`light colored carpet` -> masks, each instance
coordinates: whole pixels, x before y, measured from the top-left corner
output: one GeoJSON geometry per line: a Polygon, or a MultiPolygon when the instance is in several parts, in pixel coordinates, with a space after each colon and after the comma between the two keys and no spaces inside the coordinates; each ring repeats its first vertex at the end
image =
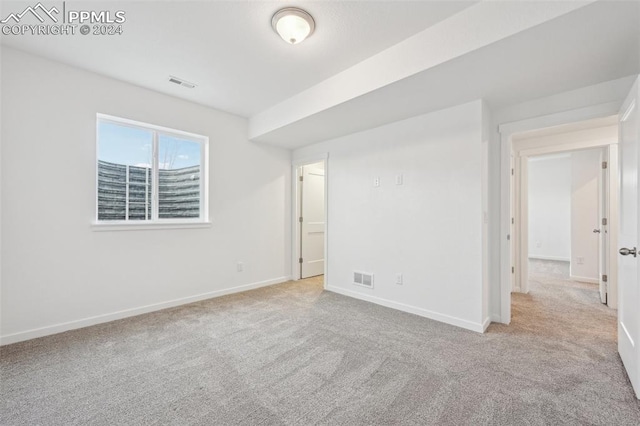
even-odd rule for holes
{"type": "Polygon", "coordinates": [[[158,424],[195,425],[274,424],[305,425],[319,424],[496,425],[591,424],[640,425],[640,405],[634,396],[616,352],[614,312],[599,304],[595,290],[568,284],[560,279],[535,277],[530,295],[514,295],[512,326],[492,325],[486,334],[479,334],[328,292],[323,292],[318,278],[274,286],[3,347],[0,351],[1,380],[0,425],[137,425],[158,424]]]}

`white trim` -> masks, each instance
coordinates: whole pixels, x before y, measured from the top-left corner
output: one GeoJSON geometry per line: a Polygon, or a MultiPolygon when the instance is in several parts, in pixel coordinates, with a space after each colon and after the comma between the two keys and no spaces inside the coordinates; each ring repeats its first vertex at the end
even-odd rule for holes
{"type": "Polygon", "coordinates": [[[317,163],[321,161],[326,161],[329,157],[329,152],[324,152],[326,153],[322,153],[308,156],[299,158],[292,160],[292,166],[302,166],[317,163]]]}
{"type": "Polygon", "coordinates": [[[634,340],[628,331],[622,320],[620,320],[619,323],[626,336],[632,347],[635,347],[635,343],[634,340]]]}
{"type": "Polygon", "coordinates": [[[570,258],[554,256],[536,255],[528,254],[528,259],[548,260],[551,261],[561,261],[570,262],[570,258]]]}
{"type": "Polygon", "coordinates": [[[215,291],[200,294],[148,305],[90,317],[25,331],[2,336],[0,336],[0,346],[19,342],[55,334],[130,317],[205,300],[220,297],[226,295],[245,291],[282,283],[290,280],[290,276],[284,276],[267,280],[215,291]]]}
{"type": "Polygon", "coordinates": [[[499,133],[511,136],[516,133],[532,130],[553,127],[598,118],[602,118],[618,114],[621,102],[619,101],[613,101],[611,102],[555,113],[518,121],[500,124],[498,128],[499,133]]]}
{"type": "Polygon", "coordinates": [[[609,241],[607,265],[607,272],[608,278],[607,289],[607,305],[613,309],[618,309],[618,242],[619,218],[619,149],[618,144],[611,144],[609,148],[607,160],[609,173],[607,180],[609,186],[608,203],[608,228],[615,231],[608,233],[609,241]]]}
{"type": "Polygon", "coordinates": [[[514,241],[517,245],[516,250],[519,256],[515,263],[515,274],[517,278],[516,286],[520,292],[527,294],[529,290],[528,254],[529,240],[528,226],[529,222],[528,193],[528,157],[519,157],[520,161],[516,161],[516,173],[517,179],[516,193],[519,199],[519,206],[514,215],[516,224],[520,225],[514,229],[516,233],[514,241]]]}
{"type": "Polygon", "coordinates": [[[137,223],[137,221],[132,221],[128,222],[118,221],[108,222],[105,221],[101,222],[92,222],[91,227],[92,231],[100,232],[107,231],[131,231],[159,229],[185,229],[208,228],[212,227],[212,222],[208,221],[169,221],[165,222],[161,221],[155,222],[149,222],[137,223]]]}
{"type": "Polygon", "coordinates": [[[485,323],[488,328],[490,321],[489,317],[481,324],[443,314],[406,304],[393,301],[386,299],[357,292],[329,285],[326,290],[345,296],[354,298],[401,311],[421,316],[430,319],[480,333],[484,332],[486,328],[485,323]]]}
{"type": "Polygon", "coordinates": [[[492,321],[491,317],[489,316],[483,321],[482,326],[482,331],[483,333],[486,332],[487,329],[492,321]]]}
{"type": "Polygon", "coordinates": [[[570,279],[574,281],[576,281],[594,284],[599,284],[599,280],[596,278],[582,277],[580,276],[570,275],[570,279]]]}
{"type": "Polygon", "coordinates": [[[557,153],[569,153],[572,151],[576,151],[595,148],[599,148],[613,144],[617,144],[617,141],[613,141],[608,138],[604,138],[588,141],[571,143],[527,149],[519,150],[517,155],[524,157],[557,153]]]}
{"type": "Polygon", "coordinates": [[[510,297],[513,285],[512,272],[512,241],[513,237],[511,234],[511,207],[513,202],[511,195],[511,181],[512,177],[511,172],[513,166],[512,155],[512,145],[510,139],[505,133],[500,133],[500,140],[501,159],[500,184],[500,265],[500,323],[509,324],[511,319],[511,301],[510,297]]]}
{"type": "MultiPolygon", "coordinates": [[[[159,176],[159,140],[157,131],[152,132],[152,165],[151,169],[152,179],[151,178],[152,191],[151,212],[152,210],[151,218],[148,222],[152,223],[157,221],[159,217],[159,186],[160,181],[159,176]]],[[[96,211],[96,222],[99,222],[98,213],[96,211]]]]}

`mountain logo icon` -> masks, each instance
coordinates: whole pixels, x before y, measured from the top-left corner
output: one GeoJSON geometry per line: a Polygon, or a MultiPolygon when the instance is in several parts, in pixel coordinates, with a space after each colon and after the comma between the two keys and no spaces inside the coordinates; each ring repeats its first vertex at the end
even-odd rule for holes
{"type": "Polygon", "coordinates": [[[47,16],[50,19],[56,24],[59,20],[53,15],[59,13],[59,10],[55,7],[48,9],[43,5],[39,2],[34,6],[29,6],[22,11],[23,12],[17,14],[13,13],[9,14],[6,18],[0,21],[0,23],[5,24],[12,20],[16,23],[19,23],[26,15],[30,14],[34,16],[42,23],[44,23],[47,16]]]}

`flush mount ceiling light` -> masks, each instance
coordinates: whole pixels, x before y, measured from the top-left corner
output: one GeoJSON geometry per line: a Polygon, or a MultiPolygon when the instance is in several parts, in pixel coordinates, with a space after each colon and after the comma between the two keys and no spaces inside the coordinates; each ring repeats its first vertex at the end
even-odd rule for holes
{"type": "Polygon", "coordinates": [[[301,42],[313,33],[315,26],[314,20],[309,13],[301,9],[292,7],[288,7],[280,10],[275,13],[272,18],[272,28],[278,33],[282,39],[291,44],[296,44],[301,42]]]}

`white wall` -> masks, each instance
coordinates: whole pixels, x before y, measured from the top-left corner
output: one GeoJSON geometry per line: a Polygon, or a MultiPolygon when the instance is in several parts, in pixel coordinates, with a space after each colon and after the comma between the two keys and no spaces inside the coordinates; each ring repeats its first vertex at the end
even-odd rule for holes
{"type": "Polygon", "coordinates": [[[251,143],[247,140],[248,124],[245,119],[3,47],[2,52],[2,250],[2,278],[1,333],[3,344],[146,311],[169,305],[263,284],[284,281],[290,274],[290,152],[251,143]],[[206,135],[210,137],[210,212],[213,226],[203,229],[96,232],[89,226],[95,215],[95,125],[98,112],[206,135]],[[236,261],[244,261],[245,272],[236,272],[236,261]]]}
{"type": "Polygon", "coordinates": [[[483,326],[488,326],[491,320],[491,283],[490,283],[492,263],[490,258],[491,252],[492,216],[500,211],[493,212],[491,209],[491,200],[495,192],[499,193],[500,188],[493,188],[489,185],[492,171],[491,154],[492,117],[490,108],[483,100],[481,104],[482,125],[481,168],[482,200],[482,243],[481,247],[482,253],[482,314],[483,326]]]}
{"type": "Polygon", "coordinates": [[[571,219],[572,179],[571,169],[572,163],[570,154],[558,154],[528,158],[528,198],[529,240],[528,252],[529,258],[566,261],[570,261],[571,253],[571,219]]]}
{"type": "Polygon", "coordinates": [[[601,149],[593,149],[589,150],[579,151],[571,153],[571,246],[572,250],[571,261],[571,279],[598,282],[598,264],[599,258],[598,235],[593,233],[593,229],[600,228],[598,223],[600,206],[599,195],[599,180],[601,172],[601,149]]]}
{"type": "Polygon", "coordinates": [[[483,146],[483,103],[477,101],[295,150],[293,154],[294,159],[328,152],[328,289],[340,293],[400,309],[481,332],[488,321],[483,312],[483,296],[489,293],[483,287],[482,192],[483,146]],[[375,287],[370,289],[351,284],[354,269],[375,274],[375,287]],[[395,273],[402,273],[404,280],[402,286],[395,283],[395,273]],[[403,174],[403,185],[395,185],[395,176],[403,174]],[[380,187],[373,187],[375,177],[380,177],[380,187]]]}
{"type": "MultiPolygon", "coordinates": [[[[587,281],[598,281],[598,235],[593,233],[593,228],[598,228],[598,212],[600,207],[598,182],[600,175],[601,149],[590,149],[567,153],[530,157],[528,166],[529,258],[567,261],[571,261],[571,279],[587,281]]],[[[595,131],[601,133],[603,129],[595,131]]]]}

